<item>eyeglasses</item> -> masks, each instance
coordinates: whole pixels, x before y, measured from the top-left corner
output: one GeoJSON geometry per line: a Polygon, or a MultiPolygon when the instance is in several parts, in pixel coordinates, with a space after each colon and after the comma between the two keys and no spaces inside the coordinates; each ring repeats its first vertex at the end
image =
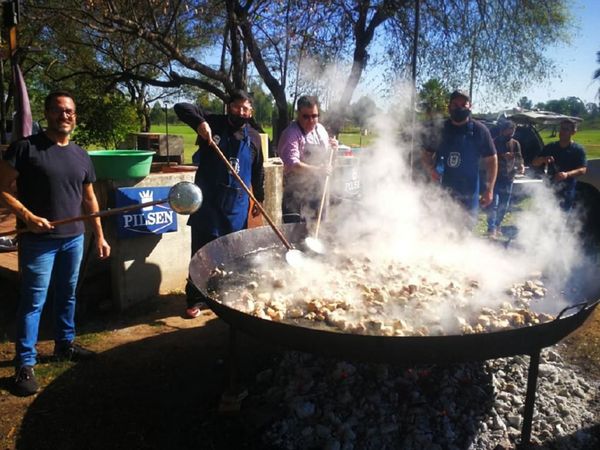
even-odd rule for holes
{"type": "Polygon", "coordinates": [[[76,115],[76,114],[75,110],[71,109],[65,109],[57,107],[50,107],[49,110],[52,113],[57,115],[61,115],[65,114],[68,118],[70,118],[76,115]]]}
{"type": "Polygon", "coordinates": [[[302,114],[302,118],[306,120],[313,119],[317,119],[319,116],[319,114],[302,114]]]}

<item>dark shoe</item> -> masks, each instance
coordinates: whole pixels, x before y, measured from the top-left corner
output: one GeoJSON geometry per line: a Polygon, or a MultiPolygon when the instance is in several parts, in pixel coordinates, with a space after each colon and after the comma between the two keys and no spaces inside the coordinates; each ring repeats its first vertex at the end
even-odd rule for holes
{"type": "Polygon", "coordinates": [[[33,367],[26,365],[21,367],[16,371],[15,382],[15,394],[21,396],[30,396],[34,394],[38,391],[39,387],[36,379],[34,373],[33,367]]]}
{"type": "Polygon", "coordinates": [[[73,343],[69,343],[65,345],[55,345],[54,356],[56,360],[61,361],[72,361],[74,362],[92,359],[96,356],[96,353],[73,343]]]}

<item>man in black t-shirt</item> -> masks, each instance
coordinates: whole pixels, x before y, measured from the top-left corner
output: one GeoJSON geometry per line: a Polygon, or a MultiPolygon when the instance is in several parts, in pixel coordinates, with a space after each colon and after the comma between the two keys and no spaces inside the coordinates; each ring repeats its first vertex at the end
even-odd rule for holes
{"type": "Polygon", "coordinates": [[[471,104],[469,95],[459,90],[450,93],[448,109],[450,117],[444,122],[440,138],[435,147],[426,146],[422,155],[422,162],[432,180],[441,184],[458,203],[462,205],[469,216],[469,225],[475,225],[479,206],[486,207],[492,202],[492,195],[497,173],[497,160],[496,151],[490,133],[484,125],[471,118],[471,104]],[[480,198],[480,184],[479,173],[480,161],[483,161],[486,171],[485,188],[480,198]]]}
{"type": "Polygon", "coordinates": [[[577,130],[577,123],[569,119],[565,119],[560,123],[559,132],[559,141],[546,145],[543,149],[539,156],[533,159],[532,165],[539,168],[544,167],[544,171],[548,173],[560,199],[560,207],[565,211],[569,211],[573,207],[575,196],[576,178],[586,173],[587,169],[587,164],[585,151],[583,147],[571,140],[577,130]]]}
{"type": "MultiPolygon", "coordinates": [[[[17,316],[15,393],[19,395],[33,395],[39,388],[32,368],[36,363],[36,347],[40,318],[52,277],[54,297],[54,327],[55,341],[54,354],[58,359],[77,360],[93,356],[93,352],[74,344],[75,332],[75,293],[83,251],[84,224],[80,221],[59,225],[52,222],[81,215],[82,209],[88,214],[97,212],[99,208],[92,184],[95,180],[95,172],[87,152],[69,140],[76,123],[75,101],[68,92],[58,91],[48,95],[45,101],[45,115],[48,125],[45,131],[13,143],[4,155],[4,161],[0,161],[0,200],[15,214],[21,232],[19,237],[20,295],[17,316]],[[11,185],[16,181],[17,190],[16,198],[11,192],[11,185]]],[[[105,241],[99,217],[90,221],[96,238],[96,248],[101,259],[109,257],[110,247],[105,241]]]]}

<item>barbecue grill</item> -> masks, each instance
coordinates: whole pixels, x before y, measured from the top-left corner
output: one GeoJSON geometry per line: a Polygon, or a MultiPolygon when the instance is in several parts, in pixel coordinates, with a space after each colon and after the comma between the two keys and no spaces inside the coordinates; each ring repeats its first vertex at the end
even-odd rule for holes
{"type": "MultiPolygon", "coordinates": [[[[281,247],[279,240],[267,226],[236,232],[213,241],[198,251],[190,263],[190,274],[193,282],[206,298],[207,305],[222,319],[230,325],[232,359],[235,345],[235,331],[240,330],[259,338],[271,341],[275,338],[283,346],[287,348],[350,360],[410,364],[428,363],[435,364],[484,360],[524,354],[530,355],[527,391],[521,436],[521,446],[529,446],[541,349],[555,344],[582,325],[599,303],[598,295],[591,296],[596,300],[580,302],[562,310],[554,320],[538,325],[477,334],[434,336],[378,336],[353,334],[290,323],[265,320],[224,305],[211,295],[210,284],[213,270],[221,264],[229,264],[259,250],[275,250],[281,247]]],[[[286,224],[282,230],[291,243],[302,242],[306,235],[304,224],[286,224]]],[[[595,294],[600,294],[600,290],[593,289],[595,294]]]]}

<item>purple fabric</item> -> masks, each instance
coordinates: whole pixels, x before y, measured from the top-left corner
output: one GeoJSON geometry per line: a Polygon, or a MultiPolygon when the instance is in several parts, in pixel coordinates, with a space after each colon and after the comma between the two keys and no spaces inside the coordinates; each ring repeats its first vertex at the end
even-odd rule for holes
{"type": "Polygon", "coordinates": [[[320,144],[327,148],[329,141],[329,136],[323,125],[317,124],[316,129],[306,135],[296,122],[292,122],[281,134],[278,145],[277,152],[284,165],[284,172],[289,172],[295,163],[300,161],[304,161],[304,149],[306,144],[320,144]]]}
{"type": "Polygon", "coordinates": [[[32,135],[32,117],[28,94],[26,84],[20,68],[18,64],[14,63],[12,67],[13,82],[15,87],[15,114],[13,120],[13,132],[11,140],[15,141],[28,136],[32,135]]]}

